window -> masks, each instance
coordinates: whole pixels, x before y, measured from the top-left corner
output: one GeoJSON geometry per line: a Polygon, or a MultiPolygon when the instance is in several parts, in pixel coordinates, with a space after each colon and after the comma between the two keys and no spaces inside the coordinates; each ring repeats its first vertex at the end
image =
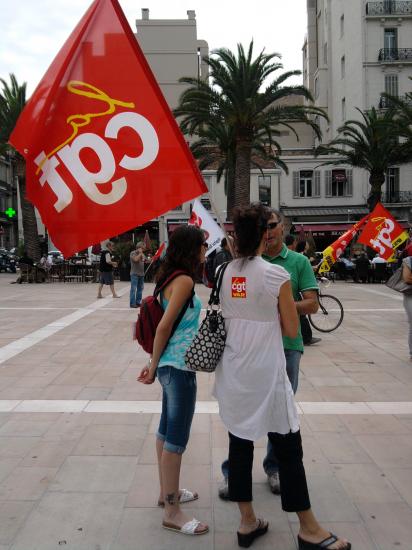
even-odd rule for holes
{"type": "Polygon", "coordinates": [[[312,170],[301,170],[293,173],[293,194],[294,198],[301,198],[320,197],[320,172],[312,170]]]}
{"type": "Polygon", "coordinates": [[[390,52],[397,49],[398,48],[397,29],[395,28],[388,28],[384,29],[384,46],[385,50],[387,50],[384,55],[390,55],[390,52]]]}
{"type": "Polygon", "coordinates": [[[344,16],[342,13],[340,20],[340,37],[343,37],[344,33],[344,16]]]}
{"type": "Polygon", "coordinates": [[[389,168],[386,174],[386,201],[389,202],[396,200],[399,195],[399,175],[400,171],[398,167],[389,168]]]}
{"type": "Polygon", "coordinates": [[[341,105],[341,111],[342,121],[345,121],[346,119],[346,102],[345,98],[342,98],[341,105]]]}
{"type": "Polygon", "coordinates": [[[398,75],[385,75],[385,92],[393,96],[398,97],[399,93],[398,92],[398,75]]]}
{"type": "Polygon", "coordinates": [[[344,197],[353,195],[353,187],[352,170],[340,169],[333,170],[329,170],[325,172],[326,183],[325,190],[325,197],[344,197]]]}
{"type": "Polygon", "coordinates": [[[314,92],[315,98],[316,100],[319,96],[319,79],[317,78],[315,78],[314,85],[314,92]]]}
{"type": "Polygon", "coordinates": [[[208,198],[204,196],[200,200],[201,204],[203,205],[206,210],[211,210],[211,204],[209,198],[208,198]]]}
{"type": "Polygon", "coordinates": [[[271,176],[258,176],[259,197],[259,201],[267,206],[271,206],[271,176]]]}
{"type": "Polygon", "coordinates": [[[328,47],[327,43],[325,43],[323,49],[323,62],[326,66],[328,62],[328,47]]]}
{"type": "Polygon", "coordinates": [[[343,79],[345,76],[345,56],[342,56],[341,59],[341,78],[343,79]]]}

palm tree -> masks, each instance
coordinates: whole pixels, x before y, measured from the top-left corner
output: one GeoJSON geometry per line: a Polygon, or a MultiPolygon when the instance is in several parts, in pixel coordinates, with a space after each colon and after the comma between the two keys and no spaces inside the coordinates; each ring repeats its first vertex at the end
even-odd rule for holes
{"type": "Polygon", "coordinates": [[[367,201],[370,212],[380,202],[382,186],[385,181],[385,174],[392,165],[406,163],[412,160],[412,150],[406,143],[400,143],[398,127],[394,121],[395,110],[391,108],[382,113],[373,108],[369,111],[363,112],[357,108],[363,120],[348,120],[338,130],[338,136],[327,145],[320,145],[315,152],[315,156],[332,154],[340,157],[320,164],[322,165],[338,165],[345,163],[351,166],[365,169],[369,174],[370,191],[367,201]]]}
{"type": "MultiPolygon", "coordinates": [[[[232,129],[216,117],[209,119],[209,123],[198,130],[199,139],[191,145],[191,150],[194,157],[198,160],[199,169],[202,170],[212,167],[216,170],[217,179],[218,183],[224,176],[225,193],[227,197],[227,212],[230,220],[230,214],[235,205],[235,179],[236,153],[235,142],[232,129]]],[[[276,141],[272,140],[272,149],[268,148],[257,134],[252,145],[251,165],[255,168],[262,169],[268,161],[281,168],[288,174],[288,169],[286,165],[279,157],[281,150],[280,146],[276,141]]],[[[272,135],[278,135],[280,132],[274,131],[272,135]]]]}
{"type": "Polygon", "coordinates": [[[24,242],[27,253],[33,260],[38,261],[41,256],[36,217],[34,207],[25,197],[26,183],[26,179],[25,160],[19,153],[8,144],[9,138],[26,103],[26,83],[19,85],[14,74],[10,74],[10,86],[5,80],[0,79],[2,89],[0,92],[0,155],[8,151],[15,165],[18,183],[23,225],[24,242]]]}
{"type": "Polygon", "coordinates": [[[320,130],[311,116],[315,115],[326,116],[321,109],[306,105],[286,105],[283,100],[293,95],[312,101],[311,93],[303,86],[283,86],[284,82],[291,76],[299,75],[301,71],[288,71],[275,78],[264,88],[268,78],[282,68],[281,63],[273,61],[281,56],[276,53],[266,55],[263,51],[253,60],[253,40],[246,54],[242,45],[238,44],[236,57],[230,50],[223,48],[214,51],[211,56],[204,59],[210,70],[211,84],[198,79],[185,77],[179,80],[190,86],[181,95],[179,105],[173,114],[181,119],[181,128],[184,133],[201,135],[206,131],[210,121],[216,117],[227,127],[227,133],[233,141],[230,148],[234,153],[234,169],[235,205],[247,204],[250,200],[250,172],[253,149],[257,141],[269,152],[278,150],[273,138],[279,126],[284,126],[297,133],[291,125],[298,122],[309,124],[320,138],[320,130]]]}

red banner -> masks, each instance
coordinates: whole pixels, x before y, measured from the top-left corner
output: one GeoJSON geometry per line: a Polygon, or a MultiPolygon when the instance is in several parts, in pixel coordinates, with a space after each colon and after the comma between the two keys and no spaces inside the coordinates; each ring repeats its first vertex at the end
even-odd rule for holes
{"type": "Polygon", "coordinates": [[[323,252],[323,260],[320,266],[319,271],[320,274],[330,271],[331,267],[337,260],[341,255],[349,244],[352,241],[356,234],[368,218],[369,214],[352,226],[352,228],[342,234],[339,238],[326,248],[323,252]]]}
{"type": "Polygon", "coordinates": [[[37,207],[54,243],[67,256],[90,245],[135,227],[207,191],[196,165],[119,5],[117,0],[95,0],[77,26],[52,63],[24,110],[10,139],[11,144],[26,158],[27,197],[37,207]]]}
{"type": "Polygon", "coordinates": [[[366,245],[374,249],[380,256],[386,260],[392,258],[395,249],[401,245],[404,241],[408,239],[408,234],[382,205],[379,202],[369,216],[368,222],[358,240],[358,242],[366,245]]]}

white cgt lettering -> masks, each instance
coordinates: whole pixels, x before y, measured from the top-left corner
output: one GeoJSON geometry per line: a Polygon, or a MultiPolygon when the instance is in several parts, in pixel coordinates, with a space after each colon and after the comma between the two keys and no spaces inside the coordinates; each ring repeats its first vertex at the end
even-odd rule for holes
{"type": "MultiPolygon", "coordinates": [[[[75,138],[72,143],[62,148],[57,155],[72,175],[88,198],[97,204],[108,205],[118,202],[125,194],[127,190],[127,181],[125,177],[120,178],[111,182],[112,188],[109,193],[102,193],[98,186],[111,180],[116,172],[116,163],[111,149],[105,140],[96,134],[90,133],[83,133],[75,138]],[[100,168],[98,172],[91,172],[83,163],[80,158],[81,151],[87,148],[92,149],[100,161],[100,168]]],[[[143,170],[153,163],[159,153],[159,141],[155,129],[147,119],[135,112],[123,112],[112,117],[107,124],[105,131],[105,138],[116,139],[120,130],[125,127],[132,128],[140,138],[143,145],[142,151],[135,157],[124,155],[119,163],[120,166],[130,171],[143,170]]],[[[42,174],[39,181],[43,187],[47,182],[57,198],[54,207],[58,213],[65,209],[72,201],[73,195],[71,190],[56,169],[59,165],[59,160],[54,156],[45,160],[46,154],[42,151],[35,160],[36,165],[41,166],[42,174]]]]}
{"type": "Polygon", "coordinates": [[[99,190],[98,185],[109,182],[114,175],[116,168],[114,157],[110,148],[104,140],[96,134],[88,133],[84,133],[76,138],[71,145],[68,145],[59,151],[58,155],[76,180],[86,195],[94,202],[101,205],[109,205],[117,202],[125,195],[127,188],[127,183],[124,177],[112,182],[112,190],[108,193],[103,193],[99,190]],[[96,154],[99,159],[101,166],[99,172],[95,173],[90,171],[85,167],[80,158],[81,150],[91,148],[96,154]]]}
{"type": "Polygon", "coordinates": [[[370,242],[375,249],[379,249],[379,254],[382,255],[385,253],[387,248],[393,249],[391,235],[392,232],[395,227],[395,225],[391,219],[385,218],[385,226],[382,228],[377,237],[376,240],[370,238],[370,242]]]}

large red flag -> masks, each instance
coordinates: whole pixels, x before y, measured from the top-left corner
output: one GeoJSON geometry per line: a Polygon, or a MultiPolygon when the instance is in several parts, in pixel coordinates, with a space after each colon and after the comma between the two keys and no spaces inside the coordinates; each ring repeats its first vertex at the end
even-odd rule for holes
{"type": "Polygon", "coordinates": [[[379,202],[369,216],[368,222],[358,240],[359,242],[372,248],[383,258],[387,260],[393,259],[394,250],[399,247],[402,243],[408,239],[408,232],[402,228],[385,207],[379,202]]]}
{"type": "Polygon", "coordinates": [[[119,5],[117,0],[95,0],[81,20],[52,63],[24,110],[10,139],[11,144],[26,158],[27,197],[37,207],[54,243],[67,256],[90,245],[142,224],[174,207],[207,191],[197,167],[119,5]]]}

